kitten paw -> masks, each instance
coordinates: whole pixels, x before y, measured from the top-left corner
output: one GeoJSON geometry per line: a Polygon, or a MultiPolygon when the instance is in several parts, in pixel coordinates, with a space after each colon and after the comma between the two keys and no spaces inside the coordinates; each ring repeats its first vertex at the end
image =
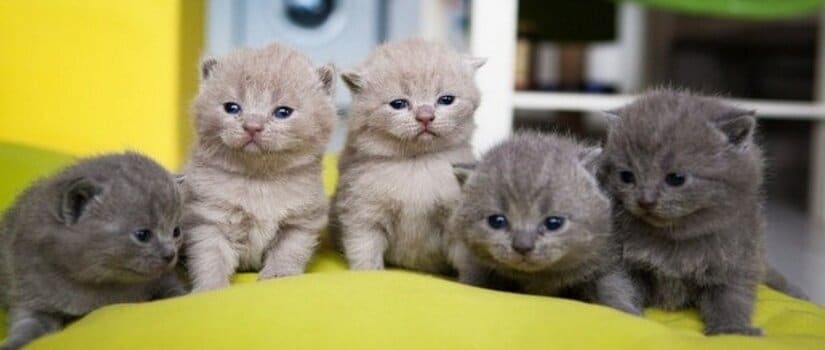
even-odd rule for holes
{"type": "Polygon", "coordinates": [[[273,268],[265,268],[259,272],[258,277],[258,281],[282,277],[293,276],[302,274],[304,272],[300,269],[280,268],[277,269],[273,268]]]}
{"type": "Polygon", "coordinates": [[[710,327],[706,328],[704,333],[709,336],[718,335],[731,335],[735,334],[751,336],[762,336],[763,332],[760,328],[749,326],[726,326],[724,327],[710,327]]]}

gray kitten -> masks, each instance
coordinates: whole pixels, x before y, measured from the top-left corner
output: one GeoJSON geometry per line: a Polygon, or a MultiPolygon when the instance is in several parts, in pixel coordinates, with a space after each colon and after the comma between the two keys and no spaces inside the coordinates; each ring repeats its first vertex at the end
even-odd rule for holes
{"type": "Polygon", "coordinates": [[[705,334],[734,333],[759,336],[761,330],[750,325],[757,286],[765,274],[764,251],[765,222],[761,211],[763,200],[762,186],[764,161],[760,150],[753,140],[755,125],[754,112],[730,107],[714,99],[677,91],[663,89],[650,92],[632,103],[614,112],[607,138],[602,180],[617,202],[614,218],[617,234],[623,245],[623,259],[643,292],[646,304],[669,310],[697,306],[705,324],[705,334]]]}
{"type": "Polygon", "coordinates": [[[230,277],[236,270],[259,271],[259,280],[303,273],[316,248],[321,230],[327,223],[328,200],[324,192],[321,175],[321,159],[336,121],[336,112],[332,100],[335,75],[333,66],[314,67],[307,55],[277,43],[260,48],[243,48],[217,59],[209,58],[203,61],[200,91],[192,106],[198,138],[196,146],[184,169],[186,201],[183,223],[186,234],[185,256],[194,291],[204,291],[228,286],[230,277]]]}
{"type": "Polygon", "coordinates": [[[17,349],[36,338],[61,329],[66,322],[109,304],[144,301],[183,294],[184,290],[173,269],[182,239],[178,224],[182,209],[181,194],[172,176],[158,164],[146,157],[135,153],[125,153],[86,159],[50,177],[35,183],[22,193],[6,213],[0,226],[0,301],[9,308],[9,333],[2,349],[17,349]]]}
{"type": "Polygon", "coordinates": [[[374,50],[362,66],[341,75],[353,95],[347,140],[339,163],[340,179],[330,212],[331,232],[342,246],[351,269],[382,269],[386,264],[435,273],[444,273],[450,270],[444,249],[443,228],[450,208],[459,195],[459,186],[452,179],[451,163],[473,161],[473,155],[469,141],[474,127],[473,114],[479,103],[479,92],[474,81],[474,72],[484,61],[464,57],[446,46],[417,39],[408,39],[385,44],[374,50]]]}
{"type": "Polygon", "coordinates": [[[483,286],[487,286],[492,277],[512,280],[527,293],[567,297],[596,302],[634,314],[641,314],[640,301],[629,277],[621,266],[618,246],[611,234],[610,201],[601,191],[594,175],[602,148],[585,146],[565,137],[532,133],[521,133],[491,149],[476,166],[456,165],[456,176],[462,184],[462,197],[449,222],[449,229],[453,239],[450,249],[450,258],[458,271],[460,282],[483,286]]]}

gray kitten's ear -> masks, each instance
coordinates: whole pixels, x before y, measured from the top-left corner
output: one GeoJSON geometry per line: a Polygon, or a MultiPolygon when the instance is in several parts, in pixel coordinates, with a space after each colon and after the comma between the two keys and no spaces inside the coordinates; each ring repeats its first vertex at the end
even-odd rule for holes
{"type": "Polygon", "coordinates": [[[78,222],[83,215],[88,206],[102,191],[102,187],[91,179],[83,177],[68,182],[63,190],[61,198],[61,204],[59,217],[65,225],[72,225],[78,222]]]}
{"type": "Polygon", "coordinates": [[[365,83],[363,77],[360,73],[353,71],[346,71],[341,74],[341,77],[345,84],[352,93],[356,93],[360,92],[363,88],[365,83]]]}
{"type": "Polygon", "coordinates": [[[752,139],[756,124],[755,115],[756,112],[752,110],[747,110],[735,109],[713,122],[715,128],[723,134],[731,144],[738,146],[748,142],[748,141],[752,139]]]}
{"type": "Polygon", "coordinates": [[[460,163],[452,165],[454,175],[461,186],[463,186],[467,180],[472,174],[475,170],[477,163],[460,163]]]}
{"type": "Polygon", "coordinates": [[[327,64],[320,67],[316,70],[322,83],[324,90],[328,95],[333,96],[335,89],[336,71],[336,67],[332,64],[327,64]]]}
{"type": "Polygon", "coordinates": [[[607,121],[608,125],[612,125],[619,121],[621,118],[620,111],[619,109],[616,109],[612,110],[606,110],[601,112],[607,121]]]}
{"type": "Polygon", "coordinates": [[[211,75],[218,62],[216,58],[212,57],[205,57],[202,61],[200,66],[201,74],[201,79],[204,80],[208,79],[211,75]]]}
{"type": "Polygon", "coordinates": [[[472,68],[473,71],[475,71],[482,67],[487,61],[487,58],[477,57],[465,57],[464,60],[467,65],[472,68]]]}
{"type": "Polygon", "coordinates": [[[582,165],[586,170],[592,174],[596,174],[599,168],[601,161],[602,157],[602,148],[598,146],[586,148],[579,153],[579,160],[582,165]]]}

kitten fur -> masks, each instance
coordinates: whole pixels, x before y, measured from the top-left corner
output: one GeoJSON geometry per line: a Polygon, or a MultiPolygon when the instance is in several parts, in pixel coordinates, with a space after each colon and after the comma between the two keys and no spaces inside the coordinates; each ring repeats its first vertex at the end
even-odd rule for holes
{"type": "Polygon", "coordinates": [[[456,176],[462,184],[462,197],[448,223],[451,236],[450,258],[458,271],[460,282],[482,286],[490,286],[489,281],[497,279],[512,280],[527,293],[555,296],[564,296],[604,304],[632,314],[641,314],[640,300],[627,273],[622,269],[618,246],[611,233],[610,201],[601,191],[594,175],[602,148],[583,145],[567,137],[529,132],[517,134],[492,149],[475,166],[455,165],[456,176]],[[563,217],[565,221],[559,230],[549,230],[543,223],[551,216],[563,217]],[[489,226],[488,219],[494,215],[503,215],[509,224],[498,229],[489,226]]]}
{"type": "Polygon", "coordinates": [[[178,226],[182,210],[181,192],[171,175],[154,161],[135,153],[123,153],[86,159],[52,176],[34,183],[19,196],[0,222],[0,300],[8,309],[8,335],[2,349],[16,349],[41,336],[61,329],[65,323],[103,306],[116,303],[138,302],[183,294],[184,290],[174,271],[182,238],[178,226]],[[141,241],[134,236],[137,230],[151,230],[147,241],[141,241]]]}
{"type": "Polygon", "coordinates": [[[614,226],[623,246],[624,261],[645,296],[645,304],[671,310],[686,307],[697,307],[704,321],[706,334],[730,333],[760,335],[761,330],[750,325],[754,306],[756,286],[765,273],[764,252],[765,221],[761,212],[763,201],[762,185],[764,163],[761,150],[753,139],[756,123],[753,112],[728,106],[712,98],[697,96],[687,92],[661,89],[650,92],[613,113],[607,138],[602,180],[615,199],[614,226]],[[684,174],[686,181],[680,186],[667,181],[669,174],[684,174]]]}
{"type": "Polygon", "coordinates": [[[277,43],[261,48],[243,48],[217,59],[208,58],[203,61],[200,91],[193,104],[193,111],[197,133],[197,143],[184,169],[186,196],[184,227],[187,232],[185,247],[186,261],[194,291],[204,291],[228,286],[230,277],[236,270],[259,271],[259,280],[303,273],[316,248],[320,230],[326,225],[328,204],[321,179],[321,158],[336,121],[336,112],[332,101],[335,78],[334,67],[327,65],[316,69],[305,54],[277,43]],[[294,111],[286,118],[277,118],[279,107],[289,107],[294,111]],[[234,115],[224,108],[226,103],[236,103],[240,108],[234,115]]]}
{"type": "Polygon", "coordinates": [[[474,128],[473,114],[478,106],[480,95],[474,81],[474,73],[485,61],[463,56],[444,45],[417,39],[406,39],[385,44],[375,49],[361,66],[341,75],[353,96],[346,144],[339,162],[340,181],[330,212],[331,233],[345,253],[351,269],[383,269],[385,264],[434,273],[447,273],[451,271],[446,259],[443,231],[449,210],[459,195],[459,188],[453,179],[451,163],[472,161],[473,157],[469,141],[474,128]],[[400,99],[408,101],[408,105],[395,110],[389,103],[400,99]],[[455,96],[451,104],[439,103],[442,96],[455,96]]]}

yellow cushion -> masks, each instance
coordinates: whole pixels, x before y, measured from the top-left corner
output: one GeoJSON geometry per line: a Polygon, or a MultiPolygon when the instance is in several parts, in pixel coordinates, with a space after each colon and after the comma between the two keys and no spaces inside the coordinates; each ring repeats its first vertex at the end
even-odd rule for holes
{"type": "MultiPolygon", "coordinates": [[[[459,284],[442,278],[404,271],[348,272],[340,255],[325,246],[311,265],[308,274],[255,283],[255,274],[237,274],[231,288],[149,303],[112,305],[98,310],[70,325],[63,331],[32,343],[32,349],[193,349],[210,348],[233,349],[257,348],[306,349],[336,348],[343,349],[581,349],[825,349],[825,308],[789,297],[760,286],[754,323],[765,330],[766,337],[719,336],[707,337],[701,334],[702,325],[695,311],[670,312],[648,309],[645,318],[633,317],[605,307],[568,300],[491,291],[459,284]]],[[[325,184],[329,191],[335,185],[334,158],[326,158],[325,184]]],[[[5,329],[0,329],[0,338],[4,337],[5,329]]]]}

